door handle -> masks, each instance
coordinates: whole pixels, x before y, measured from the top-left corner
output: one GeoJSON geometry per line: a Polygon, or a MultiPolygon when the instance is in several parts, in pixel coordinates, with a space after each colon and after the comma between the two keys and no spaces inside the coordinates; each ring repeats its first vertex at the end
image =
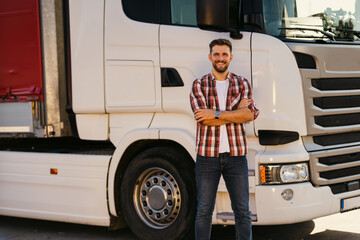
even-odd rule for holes
{"type": "Polygon", "coordinates": [[[184,84],[182,79],[178,72],[175,68],[161,68],[161,79],[162,87],[180,87],[184,86],[184,84]]]}

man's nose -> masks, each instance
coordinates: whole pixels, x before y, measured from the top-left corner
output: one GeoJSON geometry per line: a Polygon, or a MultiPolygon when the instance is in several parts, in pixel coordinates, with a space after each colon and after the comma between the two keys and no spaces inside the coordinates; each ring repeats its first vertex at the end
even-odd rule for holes
{"type": "Polygon", "coordinates": [[[224,56],[220,55],[219,58],[219,60],[226,60],[227,58],[227,56],[224,56]]]}

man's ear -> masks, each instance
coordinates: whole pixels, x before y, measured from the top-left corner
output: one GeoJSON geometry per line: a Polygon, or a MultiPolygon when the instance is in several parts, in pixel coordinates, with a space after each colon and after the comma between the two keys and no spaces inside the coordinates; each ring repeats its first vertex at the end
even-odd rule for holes
{"type": "Polygon", "coordinates": [[[233,58],[233,55],[231,53],[230,57],[230,61],[228,62],[231,62],[233,58]]]}
{"type": "Polygon", "coordinates": [[[212,62],[212,56],[210,52],[208,55],[208,57],[210,62],[212,62]]]}

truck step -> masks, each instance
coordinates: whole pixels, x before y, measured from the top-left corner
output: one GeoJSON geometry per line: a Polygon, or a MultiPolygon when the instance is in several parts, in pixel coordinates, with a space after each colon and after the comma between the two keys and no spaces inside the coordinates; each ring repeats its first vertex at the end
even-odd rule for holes
{"type": "MultiPolygon", "coordinates": [[[[227,220],[233,220],[233,221],[235,220],[234,213],[232,212],[220,212],[222,213],[217,213],[216,217],[218,218],[216,219],[227,220]]],[[[255,214],[250,214],[251,216],[251,220],[252,222],[256,222],[257,220],[257,215],[255,214]]]]}

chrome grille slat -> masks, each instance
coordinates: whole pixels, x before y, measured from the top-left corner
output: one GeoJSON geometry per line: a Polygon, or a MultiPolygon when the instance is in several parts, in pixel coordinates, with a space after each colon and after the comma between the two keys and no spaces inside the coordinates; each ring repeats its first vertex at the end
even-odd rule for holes
{"type": "Polygon", "coordinates": [[[353,109],[360,108],[360,95],[352,95],[348,96],[343,96],[325,97],[321,97],[313,98],[313,102],[315,106],[322,110],[333,109],[353,109]]]}
{"type": "MultiPolygon", "coordinates": [[[[360,166],[360,165],[359,161],[358,163],[354,162],[355,163],[339,164],[333,165],[331,166],[323,164],[320,163],[316,165],[316,171],[320,173],[323,172],[331,171],[335,170],[339,170],[339,169],[355,167],[360,166]]],[[[359,173],[360,175],[360,172],[359,173]]]]}
{"type": "Polygon", "coordinates": [[[314,106],[308,113],[314,116],[332,115],[338,114],[342,114],[359,113],[360,111],[360,107],[352,108],[346,108],[328,109],[322,109],[316,106],[314,106]]]}
{"type": "Polygon", "coordinates": [[[339,178],[331,180],[330,180],[323,178],[319,177],[317,181],[322,184],[320,184],[316,185],[319,186],[327,186],[340,183],[344,183],[353,181],[358,180],[360,179],[360,175],[356,176],[348,177],[345,177],[339,178]]]}
{"type": "Polygon", "coordinates": [[[315,116],[315,123],[323,127],[328,127],[347,126],[351,126],[360,124],[360,113],[349,113],[347,114],[339,114],[329,115],[315,116]]]}
{"type": "Polygon", "coordinates": [[[316,185],[320,186],[329,185],[340,183],[350,182],[351,181],[358,180],[360,179],[360,175],[356,175],[358,176],[344,177],[338,178],[330,180],[323,178],[319,177],[317,180],[317,182],[320,183],[316,185]]]}
{"type": "Polygon", "coordinates": [[[311,84],[313,87],[322,91],[333,91],[342,90],[346,91],[351,90],[356,90],[360,89],[360,78],[355,77],[351,78],[343,77],[338,77],[336,78],[327,78],[313,79],[311,80],[311,84]]]}
{"type": "Polygon", "coordinates": [[[314,98],[319,97],[330,97],[345,96],[358,95],[360,94],[360,90],[350,90],[346,91],[342,90],[336,91],[325,91],[327,92],[321,91],[310,86],[309,85],[308,92],[308,97],[314,98]]]}
{"type": "Polygon", "coordinates": [[[347,181],[356,180],[360,178],[360,166],[356,166],[356,167],[340,169],[329,171],[324,172],[320,172],[319,175],[320,177],[328,180],[329,181],[334,180],[343,179],[343,181],[347,181]]]}

